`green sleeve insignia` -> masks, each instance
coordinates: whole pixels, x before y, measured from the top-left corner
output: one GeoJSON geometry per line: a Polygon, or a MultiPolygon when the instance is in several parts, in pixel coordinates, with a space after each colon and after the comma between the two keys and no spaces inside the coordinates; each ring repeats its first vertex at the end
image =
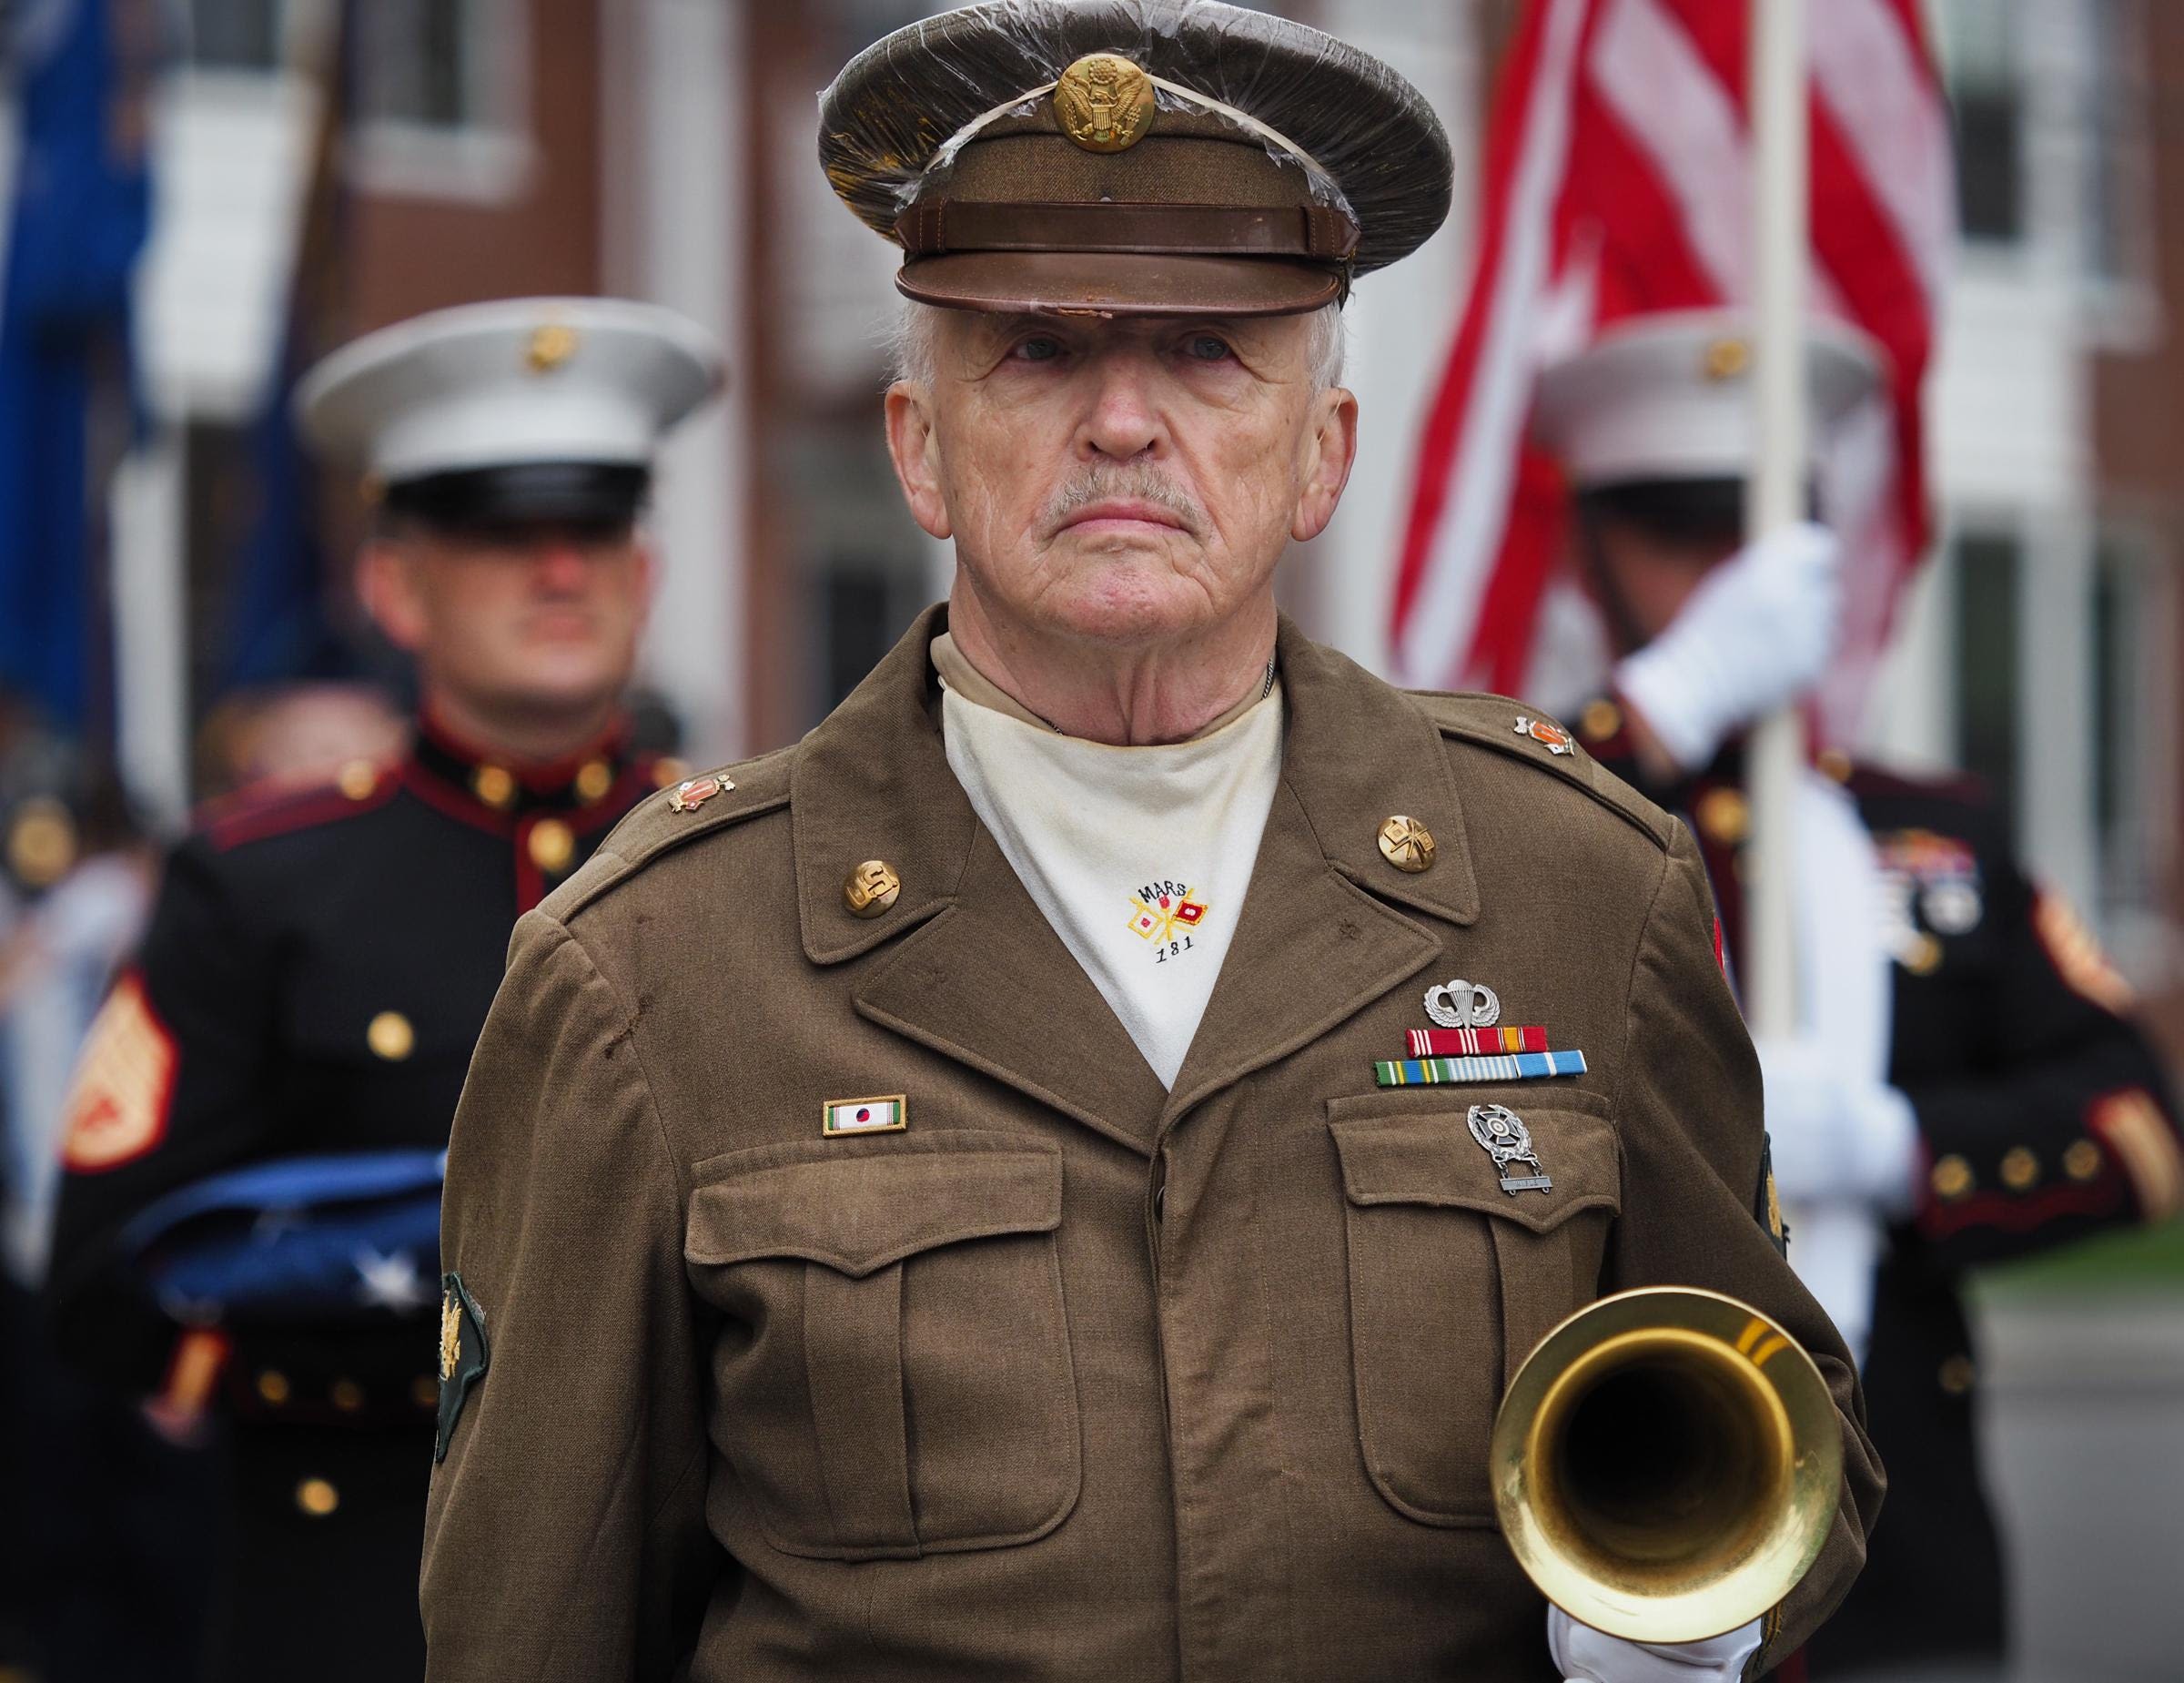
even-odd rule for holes
{"type": "Polygon", "coordinates": [[[490,1350],[481,1313],[458,1272],[447,1272],[443,1277],[443,1301],[440,1326],[437,1428],[434,1459],[436,1465],[445,1460],[458,1420],[471,1388],[481,1382],[489,1366],[490,1350]]]}
{"type": "Polygon", "coordinates": [[[1771,1159],[1771,1140],[1763,1132],[1763,1150],[1758,1187],[1755,1192],[1754,1211],[1754,1217],[1765,1231],[1777,1252],[1786,1259],[1789,1233],[1783,1220],[1771,1159]]]}

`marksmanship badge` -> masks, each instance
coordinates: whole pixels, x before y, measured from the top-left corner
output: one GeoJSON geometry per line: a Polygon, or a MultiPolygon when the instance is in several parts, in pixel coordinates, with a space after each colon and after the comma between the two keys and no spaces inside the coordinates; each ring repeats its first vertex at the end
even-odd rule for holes
{"type": "Polygon", "coordinates": [[[1491,1155],[1503,1191],[1512,1196],[1524,1191],[1550,1191],[1553,1184],[1535,1154],[1528,1128],[1516,1113],[1501,1105],[1473,1105],[1468,1112],[1468,1129],[1476,1141],[1491,1155]],[[1514,1171],[1521,1165],[1528,1166],[1535,1172],[1522,1176],[1514,1171]]]}

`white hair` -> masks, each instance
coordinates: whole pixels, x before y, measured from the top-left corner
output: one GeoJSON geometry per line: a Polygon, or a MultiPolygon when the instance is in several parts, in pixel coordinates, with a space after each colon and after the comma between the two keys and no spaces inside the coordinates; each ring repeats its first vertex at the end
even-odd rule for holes
{"type": "MultiPolygon", "coordinates": [[[[929,386],[935,371],[939,307],[905,299],[884,340],[888,383],[903,381],[929,386]]],[[[1329,305],[1309,313],[1305,319],[1309,333],[1306,353],[1315,392],[1327,390],[1341,382],[1347,346],[1346,324],[1340,306],[1329,305]]]]}

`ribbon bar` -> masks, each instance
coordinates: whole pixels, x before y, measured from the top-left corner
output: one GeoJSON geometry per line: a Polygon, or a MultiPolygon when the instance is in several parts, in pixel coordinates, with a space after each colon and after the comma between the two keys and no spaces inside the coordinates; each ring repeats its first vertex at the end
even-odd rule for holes
{"type": "Polygon", "coordinates": [[[1375,1081],[1381,1087],[1509,1081],[1583,1074],[1588,1069],[1583,1052],[1577,1050],[1524,1052],[1502,1056],[1481,1056],[1375,1061],[1375,1081]]]}

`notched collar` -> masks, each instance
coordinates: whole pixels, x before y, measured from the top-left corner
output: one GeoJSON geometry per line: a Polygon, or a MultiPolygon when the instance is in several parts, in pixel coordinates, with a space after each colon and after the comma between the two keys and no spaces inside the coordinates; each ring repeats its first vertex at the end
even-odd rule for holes
{"type": "Polygon", "coordinates": [[[790,803],[804,948],[816,964],[840,963],[907,931],[954,902],[979,824],[947,763],[928,654],[929,642],[945,624],[945,608],[936,604],[922,613],[896,645],[844,702],[805,738],[795,759],[790,803]],[[875,858],[886,864],[901,880],[894,906],[875,918],[861,918],[849,910],[843,889],[854,868],[875,858]]]}
{"type": "Polygon", "coordinates": [[[1380,898],[1396,901],[1463,926],[1479,917],[1479,894],[1462,809],[1440,730],[1420,708],[1340,654],[1309,640],[1286,615],[1278,633],[1278,657],[1289,710],[1283,777],[1297,796],[1329,864],[1353,883],[1380,898]],[[1424,825],[1435,842],[1434,862],[1423,873],[1402,872],[1380,854],[1378,837],[1383,821],[1400,814],[1424,825]]]}
{"type": "MultiPolygon", "coordinates": [[[[954,903],[980,825],[947,762],[928,649],[946,625],[945,606],[926,609],[874,671],[804,742],[796,756],[791,802],[804,948],[814,964],[841,963],[910,929],[954,903]],[[899,896],[890,910],[867,920],[850,912],[843,889],[853,868],[872,858],[885,862],[901,880],[899,896]]],[[[1421,711],[1340,654],[1314,644],[1284,615],[1278,633],[1278,659],[1289,712],[1283,772],[1330,866],[1365,891],[1463,926],[1476,921],[1480,900],[1462,809],[1439,730],[1421,711]],[[1403,873],[1380,855],[1378,837],[1383,820],[1399,813],[1424,824],[1435,840],[1435,862],[1423,873],[1403,873]]]]}

